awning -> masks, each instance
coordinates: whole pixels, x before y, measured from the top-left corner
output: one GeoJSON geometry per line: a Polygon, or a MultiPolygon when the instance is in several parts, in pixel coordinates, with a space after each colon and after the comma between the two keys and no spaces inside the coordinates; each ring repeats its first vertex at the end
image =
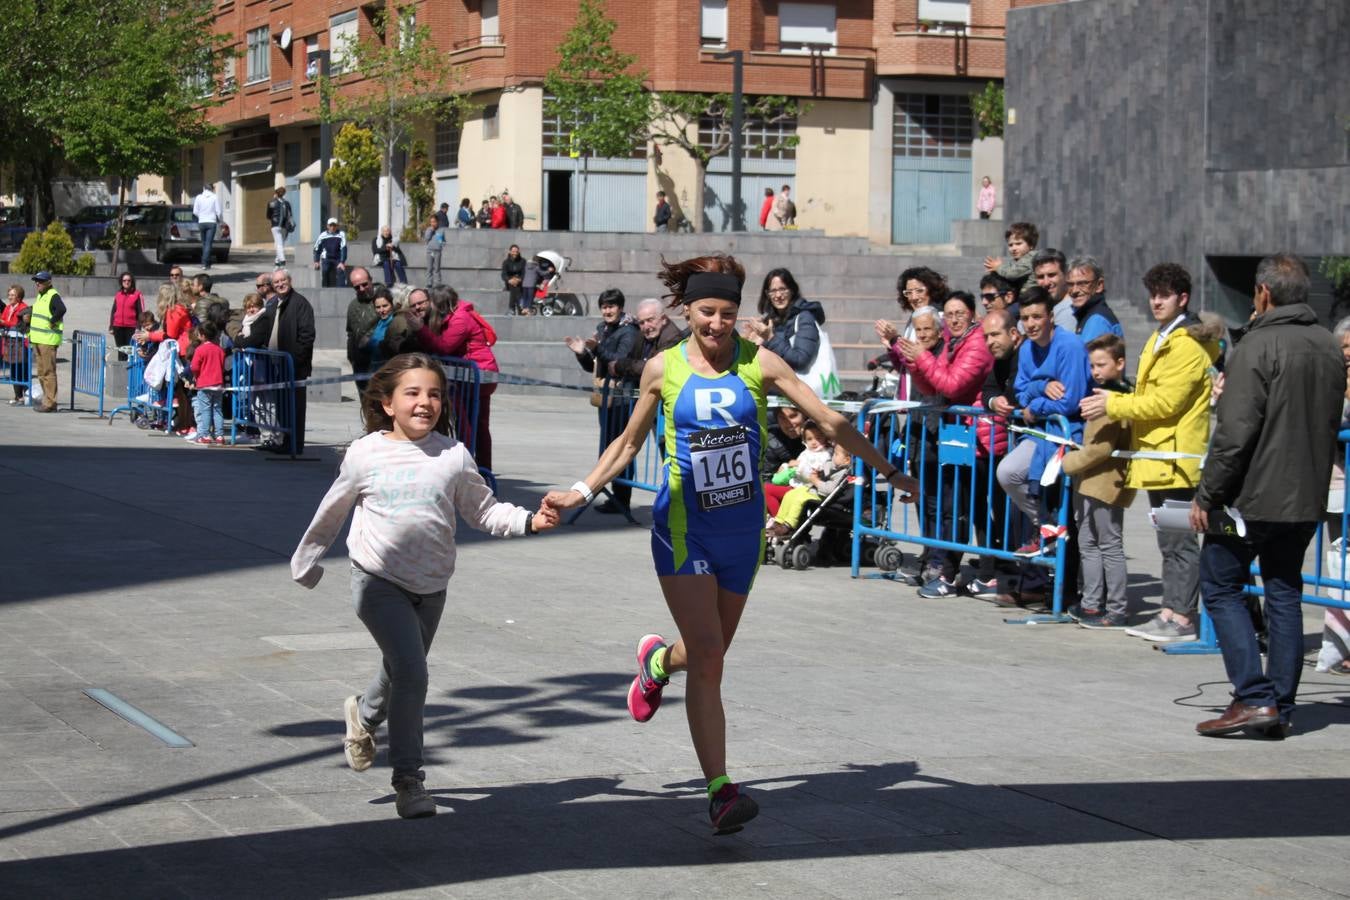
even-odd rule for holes
{"type": "Polygon", "coordinates": [[[232,178],[238,178],[267,173],[273,170],[275,163],[275,156],[232,161],[230,165],[232,178]]]}

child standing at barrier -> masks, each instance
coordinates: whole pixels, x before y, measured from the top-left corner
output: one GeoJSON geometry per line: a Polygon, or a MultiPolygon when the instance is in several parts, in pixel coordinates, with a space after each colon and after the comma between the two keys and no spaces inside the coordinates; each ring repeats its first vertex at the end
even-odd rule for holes
{"type": "MultiPolygon", "coordinates": [[[[1100,417],[1087,424],[1080,449],[1065,453],[1062,462],[1063,471],[1072,477],[1077,525],[1077,544],[1081,561],[1082,592],[1080,604],[1068,611],[1086,629],[1118,629],[1126,626],[1128,573],[1122,539],[1124,512],[1133,501],[1135,490],[1126,487],[1127,459],[1111,457],[1113,452],[1130,446],[1130,422],[1100,417]]],[[[1106,334],[1087,343],[1091,373],[1095,388],[1124,393],[1133,390],[1125,378],[1126,354],[1125,342],[1117,335],[1106,334]]]]}
{"type": "Polygon", "coordinates": [[[191,358],[192,385],[197,389],[192,401],[196,425],[196,443],[204,445],[224,445],[222,405],[224,390],[225,354],[218,341],[220,328],[209,319],[193,329],[193,339],[197,342],[191,358]]]}
{"type": "Polygon", "coordinates": [[[322,577],[321,559],[341,529],[349,511],[356,507],[347,541],[355,611],[382,651],[383,661],[364,693],[348,697],[343,705],[346,724],[345,755],[350,768],[360,772],[372,766],[376,750],[374,731],[388,718],[390,761],[398,815],[406,819],[434,815],[437,807],[423,787],[423,710],[428,680],[426,657],[445,605],[447,582],[455,567],[456,512],[474,527],[500,537],[530,535],[556,526],[559,513],[545,505],[537,512],[494,500],[465,446],[448,435],[447,379],[439,363],[423,353],[397,355],[372,376],[361,404],[367,434],[350,445],[336,478],[290,560],[294,580],[312,589],[322,577]]]}

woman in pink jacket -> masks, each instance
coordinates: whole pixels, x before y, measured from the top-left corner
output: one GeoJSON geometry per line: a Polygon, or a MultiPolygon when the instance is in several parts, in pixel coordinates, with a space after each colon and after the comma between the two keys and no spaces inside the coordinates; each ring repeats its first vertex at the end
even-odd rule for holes
{"type": "MultiPolygon", "coordinates": [[[[472,361],[483,372],[499,372],[499,367],[491,346],[496,340],[496,334],[468,301],[462,301],[452,287],[443,285],[431,288],[429,292],[434,312],[432,317],[416,334],[418,342],[428,353],[441,356],[452,356],[472,361]]],[[[481,469],[492,470],[492,444],[489,424],[491,395],[498,385],[495,381],[483,381],[479,386],[477,415],[470,434],[458,434],[457,438],[474,449],[475,461],[481,469]]],[[[460,421],[458,417],[452,409],[453,420],[460,421]]]]}

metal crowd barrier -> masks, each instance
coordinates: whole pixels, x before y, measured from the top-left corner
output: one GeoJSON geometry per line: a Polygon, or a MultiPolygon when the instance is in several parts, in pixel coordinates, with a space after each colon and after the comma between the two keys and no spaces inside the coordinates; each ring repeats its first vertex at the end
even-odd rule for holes
{"type": "Polygon", "coordinates": [[[179,370],[179,358],[176,352],[171,352],[164,385],[157,389],[150,388],[145,381],[145,371],[150,360],[133,351],[127,358],[127,403],[114,408],[107,417],[110,426],[119,412],[126,412],[130,421],[138,427],[144,429],[156,428],[168,431],[172,430],[175,389],[179,370]]]}
{"type": "MultiPolygon", "coordinates": [[[[893,502],[884,478],[857,459],[855,463],[860,479],[854,490],[852,576],[859,577],[866,540],[880,544],[873,552],[880,569],[898,569],[900,554],[894,547],[896,542],[1020,563],[1046,569],[1050,573],[1064,572],[1067,540],[1057,540],[1053,552],[1027,557],[1017,555],[1024,518],[997,484],[997,466],[1015,446],[1005,418],[979,407],[931,406],[884,400],[869,400],[860,411],[859,426],[885,458],[920,482],[920,492],[911,505],[893,502]],[[1000,440],[1007,441],[1007,450],[1001,453],[996,449],[1000,440]],[[988,440],[980,441],[980,429],[987,429],[988,440]]],[[[1054,578],[1052,613],[1006,620],[1011,623],[1070,622],[1063,605],[1064,578],[1054,578]]],[[[1060,473],[1058,506],[1050,515],[1062,530],[1068,526],[1070,494],[1068,477],[1060,473]]],[[[1069,439],[1070,423],[1061,415],[1038,424],[1049,434],[1069,439]]]]}
{"type": "Polygon", "coordinates": [[[73,349],[71,363],[71,393],[70,410],[75,410],[75,394],[83,394],[97,398],[97,415],[101,418],[104,413],[106,346],[106,336],[100,333],[85,331],[74,331],[72,338],[73,349]]]}
{"type": "MultiPolygon", "coordinates": [[[[618,379],[604,378],[594,394],[599,424],[598,456],[603,454],[611,442],[620,436],[627,426],[637,402],[637,391],[618,379]]],[[[631,464],[612,483],[654,493],[660,490],[664,475],[665,456],[663,411],[659,407],[652,428],[631,464]]],[[[595,497],[605,496],[613,499],[608,484],[597,490],[595,497]]],[[[575,521],[587,507],[582,507],[569,518],[568,525],[575,521]]],[[[637,524],[630,510],[624,509],[625,518],[632,524],[637,524]]]]}
{"type": "Polygon", "coordinates": [[[32,400],[29,391],[33,374],[31,349],[24,335],[18,331],[7,331],[0,334],[0,384],[20,386],[24,389],[24,405],[31,406],[32,400]]]}
{"type": "Polygon", "coordinates": [[[294,364],[290,354],[282,351],[259,349],[238,349],[233,352],[231,378],[233,405],[231,425],[231,444],[237,444],[240,430],[249,427],[257,428],[260,432],[286,436],[292,460],[297,456],[295,426],[296,421],[294,364]]]}
{"type": "MultiPolygon", "coordinates": [[[[444,399],[449,406],[451,427],[456,438],[462,442],[476,460],[479,435],[477,426],[481,392],[482,377],[480,367],[472,361],[458,357],[435,356],[444,368],[448,383],[450,396],[444,399]]],[[[494,472],[479,464],[478,470],[495,495],[498,487],[494,472]]]]}
{"type": "MultiPolygon", "coordinates": [[[[1304,584],[1303,603],[1321,607],[1350,610],[1350,538],[1350,479],[1346,479],[1342,496],[1342,510],[1339,514],[1340,535],[1345,539],[1336,544],[1327,540],[1327,521],[1320,522],[1311,545],[1313,553],[1312,571],[1301,573],[1304,584]]],[[[1189,655],[1212,654],[1220,652],[1217,636],[1212,620],[1204,604],[1202,595],[1196,641],[1162,646],[1164,652],[1173,655],[1189,655]]],[[[1251,567],[1251,577],[1244,591],[1250,596],[1264,597],[1264,586],[1257,584],[1260,574],[1258,561],[1251,567]]],[[[1342,446],[1342,466],[1350,466],[1350,430],[1342,430],[1337,437],[1342,446]]],[[[1350,473],[1350,467],[1342,470],[1350,473]]]]}

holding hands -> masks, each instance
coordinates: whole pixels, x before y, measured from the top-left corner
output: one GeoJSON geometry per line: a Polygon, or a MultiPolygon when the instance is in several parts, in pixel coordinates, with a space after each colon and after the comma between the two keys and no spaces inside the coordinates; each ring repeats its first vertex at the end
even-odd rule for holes
{"type": "Polygon", "coordinates": [[[535,532],[541,532],[549,530],[557,526],[560,521],[560,515],[558,509],[550,505],[545,497],[541,502],[539,510],[531,517],[531,529],[535,532]]]}

